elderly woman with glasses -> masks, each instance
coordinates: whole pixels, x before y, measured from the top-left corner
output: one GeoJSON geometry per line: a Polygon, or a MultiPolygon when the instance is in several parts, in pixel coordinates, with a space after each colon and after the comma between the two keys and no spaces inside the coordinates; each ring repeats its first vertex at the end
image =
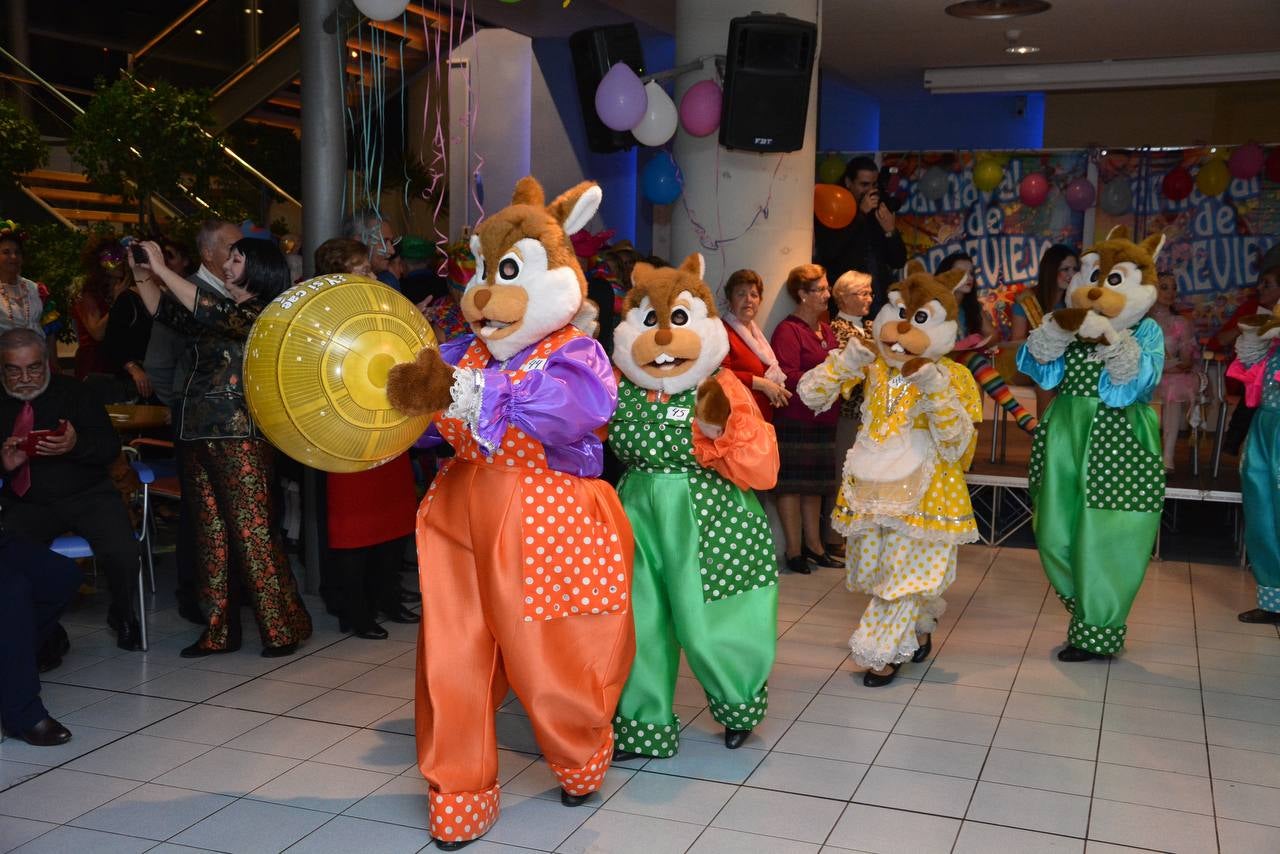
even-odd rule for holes
{"type": "MultiPolygon", "coordinates": [[[[786,544],[786,564],[791,571],[809,575],[811,562],[821,567],[839,567],[843,564],[826,554],[822,543],[820,525],[823,497],[836,492],[838,470],[832,467],[839,409],[833,408],[817,415],[793,395],[784,407],[775,410],[773,421],[778,441],[781,462],[776,491],[786,544]]],[[[833,328],[823,319],[831,295],[824,267],[807,263],[791,270],[784,285],[787,293],[796,304],[795,311],[777,325],[769,342],[785,377],[785,389],[794,395],[796,385],[805,372],[823,362],[829,351],[839,348],[833,328]]]]}

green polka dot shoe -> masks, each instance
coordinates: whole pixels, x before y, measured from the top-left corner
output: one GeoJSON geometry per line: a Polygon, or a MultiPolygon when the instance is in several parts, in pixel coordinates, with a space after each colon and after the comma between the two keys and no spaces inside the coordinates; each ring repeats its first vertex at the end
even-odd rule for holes
{"type": "Polygon", "coordinates": [[[643,756],[661,758],[668,758],[675,755],[678,749],[680,723],[678,717],[674,716],[669,723],[647,723],[627,718],[618,713],[613,720],[615,739],[613,761],[624,761],[643,756]]]}

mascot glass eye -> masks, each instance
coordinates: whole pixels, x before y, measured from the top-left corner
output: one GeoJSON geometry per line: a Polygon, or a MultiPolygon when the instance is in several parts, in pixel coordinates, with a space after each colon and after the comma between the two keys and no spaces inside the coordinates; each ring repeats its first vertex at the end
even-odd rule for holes
{"type": "Polygon", "coordinates": [[[1100,270],[1095,269],[1091,272],[1089,281],[1092,283],[1096,283],[1100,277],[1100,270]]]}
{"type": "Polygon", "coordinates": [[[656,311],[650,310],[644,316],[643,322],[646,327],[652,327],[657,325],[656,311]]]}
{"type": "Polygon", "coordinates": [[[904,306],[900,306],[898,309],[900,319],[905,319],[907,316],[907,311],[904,306]]]}
{"type": "Polygon", "coordinates": [[[519,275],[520,269],[519,263],[513,258],[509,257],[505,257],[499,262],[498,269],[498,277],[504,280],[510,280],[514,279],[519,275]]]}
{"type": "Polygon", "coordinates": [[[678,308],[671,312],[671,324],[674,326],[681,326],[686,325],[689,321],[688,313],[684,309],[678,308]]]}
{"type": "Polygon", "coordinates": [[[924,325],[929,321],[930,317],[927,311],[923,310],[919,310],[914,313],[913,320],[917,325],[924,325]]]}
{"type": "Polygon", "coordinates": [[[1107,284],[1113,287],[1117,287],[1124,283],[1123,276],[1117,272],[1113,272],[1107,276],[1107,284]]]}

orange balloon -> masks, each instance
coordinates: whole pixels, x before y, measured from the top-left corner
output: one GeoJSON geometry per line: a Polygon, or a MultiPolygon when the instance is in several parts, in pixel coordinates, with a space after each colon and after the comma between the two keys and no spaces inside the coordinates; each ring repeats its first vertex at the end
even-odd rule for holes
{"type": "Polygon", "coordinates": [[[843,228],[852,222],[857,212],[857,205],[851,193],[845,188],[830,184],[816,184],[814,188],[814,212],[819,221],[828,228],[837,229],[843,228]]]}

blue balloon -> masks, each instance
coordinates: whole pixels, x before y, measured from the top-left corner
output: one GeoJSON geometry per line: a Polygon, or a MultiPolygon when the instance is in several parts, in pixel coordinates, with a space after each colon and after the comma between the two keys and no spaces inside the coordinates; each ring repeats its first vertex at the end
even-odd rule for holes
{"type": "Polygon", "coordinates": [[[682,182],[676,165],[669,154],[664,151],[654,156],[646,165],[641,176],[642,189],[646,198],[654,204],[671,204],[679,198],[682,192],[682,182]]]}

